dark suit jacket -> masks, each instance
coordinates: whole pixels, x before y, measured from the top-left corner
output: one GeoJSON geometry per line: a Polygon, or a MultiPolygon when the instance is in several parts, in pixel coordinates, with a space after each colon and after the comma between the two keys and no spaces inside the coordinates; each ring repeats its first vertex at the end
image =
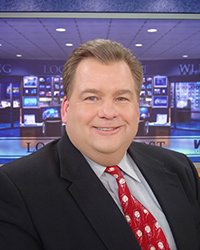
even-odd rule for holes
{"type": "MultiPolygon", "coordinates": [[[[1,167],[0,172],[0,249],[5,250],[103,250],[139,250],[140,248],[131,230],[117,206],[101,182],[91,169],[82,155],[71,143],[66,135],[60,140],[52,142],[33,154],[1,167]]],[[[129,153],[137,164],[154,192],[166,216],[169,223],[179,250],[200,250],[200,222],[199,187],[198,178],[193,165],[184,155],[159,148],[137,143],[133,143],[129,149],[129,153]]]]}

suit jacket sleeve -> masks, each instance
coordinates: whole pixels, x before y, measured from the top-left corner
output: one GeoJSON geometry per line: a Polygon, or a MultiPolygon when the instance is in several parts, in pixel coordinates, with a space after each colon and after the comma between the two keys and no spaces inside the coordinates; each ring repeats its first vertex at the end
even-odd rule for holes
{"type": "Polygon", "coordinates": [[[7,175],[0,171],[0,248],[4,250],[20,250],[24,249],[31,250],[38,250],[42,249],[40,245],[38,237],[36,234],[25,204],[21,195],[17,188],[7,176],[7,175]]]}

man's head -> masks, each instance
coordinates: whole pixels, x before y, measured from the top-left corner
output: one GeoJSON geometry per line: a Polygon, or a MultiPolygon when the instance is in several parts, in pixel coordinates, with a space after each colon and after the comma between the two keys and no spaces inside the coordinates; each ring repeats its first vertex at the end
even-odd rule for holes
{"type": "Polygon", "coordinates": [[[63,80],[64,86],[65,96],[70,97],[73,86],[73,80],[78,64],[84,59],[93,58],[104,64],[108,64],[112,62],[122,61],[126,62],[129,67],[135,82],[135,86],[137,95],[139,100],[139,96],[143,79],[143,71],[141,63],[138,60],[131,52],[131,51],[126,48],[122,45],[114,41],[103,39],[96,39],[83,44],[79,47],[75,49],[65,64],[63,70],[63,80]]]}
{"type": "Polygon", "coordinates": [[[135,57],[127,50],[117,43],[106,40],[96,40],[87,43],[74,51],[72,55],[65,65],[63,73],[63,78],[65,89],[65,96],[62,103],[62,120],[66,125],[66,131],[71,141],[79,151],[94,161],[102,165],[109,165],[118,164],[124,155],[135,136],[137,132],[139,116],[139,103],[138,103],[140,87],[143,79],[142,74],[142,67],[135,57]]]}

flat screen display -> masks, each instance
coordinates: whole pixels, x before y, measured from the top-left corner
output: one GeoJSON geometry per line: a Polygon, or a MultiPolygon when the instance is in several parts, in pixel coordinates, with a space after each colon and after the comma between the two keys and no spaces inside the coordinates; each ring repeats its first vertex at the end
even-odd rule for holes
{"type": "Polygon", "coordinates": [[[60,118],[60,107],[44,107],[46,108],[42,108],[42,119],[43,121],[47,119],[51,119],[60,118]]]}
{"type": "Polygon", "coordinates": [[[36,118],[35,114],[24,114],[24,118],[23,116],[24,120],[23,118],[24,122],[24,125],[32,125],[36,123],[36,118]]]}
{"type": "Polygon", "coordinates": [[[23,79],[23,87],[26,88],[36,88],[38,85],[38,77],[36,76],[24,76],[23,79]]]}
{"type": "Polygon", "coordinates": [[[38,97],[36,96],[24,96],[22,99],[22,107],[25,108],[37,108],[38,106],[38,97]]]}
{"type": "Polygon", "coordinates": [[[166,76],[155,76],[154,79],[154,87],[158,87],[163,88],[167,87],[167,81],[168,83],[167,78],[166,76]]]}
{"type": "Polygon", "coordinates": [[[140,120],[144,120],[148,119],[150,115],[149,108],[147,107],[140,107],[140,120]]]}
{"type": "Polygon", "coordinates": [[[37,88],[24,88],[23,91],[23,95],[27,95],[28,96],[33,95],[37,95],[37,88]]]}
{"type": "Polygon", "coordinates": [[[153,96],[152,101],[152,106],[155,108],[168,108],[168,96],[153,96]]]}

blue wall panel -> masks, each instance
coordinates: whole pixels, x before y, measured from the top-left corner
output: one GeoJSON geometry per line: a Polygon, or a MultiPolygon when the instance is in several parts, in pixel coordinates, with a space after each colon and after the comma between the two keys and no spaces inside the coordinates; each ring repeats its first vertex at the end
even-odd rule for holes
{"type": "Polygon", "coordinates": [[[147,12],[180,13],[200,13],[200,0],[194,0],[190,1],[186,0],[128,0],[27,0],[19,0],[21,1],[13,0],[0,0],[0,12],[25,11],[34,11],[38,12],[43,11],[51,12],[49,11],[58,12],[134,12],[147,12]]]}

